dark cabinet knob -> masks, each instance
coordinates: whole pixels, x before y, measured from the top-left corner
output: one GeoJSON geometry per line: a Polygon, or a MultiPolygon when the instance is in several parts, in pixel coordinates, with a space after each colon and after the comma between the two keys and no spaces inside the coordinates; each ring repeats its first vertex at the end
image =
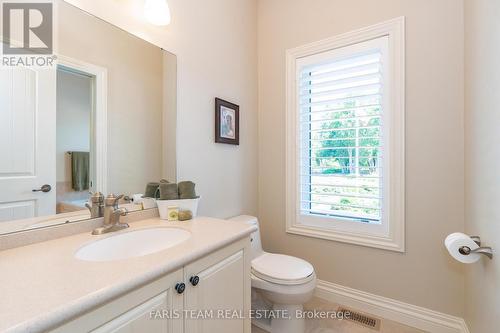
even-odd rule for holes
{"type": "Polygon", "coordinates": [[[185,290],[186,286],[184,283],[177,283],[175,287],[175,291],[176,290],[178,294],[182,294],[185,290]]]}
{"type": "Polygon", "coordinates": [[[200,280],[201,279],[197,276],[192,276],[189,281],[190,281],[190,283],[194,286],[198,285],[198,284],[200,280]]]}

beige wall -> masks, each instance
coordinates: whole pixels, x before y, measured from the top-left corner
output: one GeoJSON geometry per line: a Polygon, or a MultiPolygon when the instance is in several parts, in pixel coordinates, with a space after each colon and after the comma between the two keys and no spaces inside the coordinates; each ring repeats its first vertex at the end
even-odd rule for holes
{"type": "MultiPolygon", "coordinates": [[[[500,212],[498,208],[500,199],[500,178],[499,174],[500,156],[499,144],[500,140],[500,108],[500,65],[499,61],[500,47],[500,26],[499,22],[500,2],[493,0],[466,1],[466,145],[466,233],[480,235],[484,246],[491,246],[498,252],[500,248],[500,212]]],[[[467,266],[466,281],[465,316],[471,332],[490,333],[498,332],[497,322],[500,317],[500,265],[498,256],[491,261],[484,259],[478,263],[467,266]]]]}
{"type": "Polygon", "coordinates": [[[455,0],[314,0],[258,0],[258,26],[255,0],[169,0],[173,22],[167,27],[155,27],[144,22],[141,16],[143,0],[104,1],[68,0],[73,3],[176,54],[178,58],[178,178],[195,180],[203,197],[201,208],[203,214],[225,217],[243,212],[257,213],[257,159],[259,175],[259,215],[262,222],[264,245],[268,250],[279,251],[304,257],[313,263],[322,279],[456,315],[464,314],[463,267],[450,259],[441,243],[447,234],[464,228],[463,118],[464,114],[463,2],[455,0]],[[402,254],[285,234],[284,117],[284,53],[286,49],[402,15],[407,19],[407,252],[402,254]],[[242,112],[241,147],[213,144],[213,99],[216,95],[240,104],[242,112]],[[258,124],[259,152],[257,156],[256,32],[258,27],[259,41],[259,120],[258,124]]]}
{"type": "Polygon", "coordinates": [[[108,192],[131,194],[132,193],[142,193],[147,182],[159,180],[161,176],[162,156],[163,70],[163,53],[161,49],[105,22],[82,12],[73,6],[60,2],[59,9],[58,52],[65,56],[106,68],[108,77],[107,113],[108,117],[108,192]]]}
{"type": "Polygon", "coordinates": [[[463,280],[463,268],[449,257],[442,243],[447,234],[464,228],[463,190],[464,186],[464,121],[463,64],[464,42],[463,1],[451,0],[314,0],[259,0],[258,5],[259,95],[259,215],[261,222],[265,249],[303,257],[313,263],[321,279],[455,315],[462,315],[464,305],[463,280]],[[398,16],[406,16],[406,52],[407,56],[406,117],[406,254],[286,234],[285,226],[285,50],[294,47],[387,20],[398,16]]]}
{"type": "Polygon", "coordinates": [[[142,16],[144,0],[69,0],[69,2],[152,42],[177,55],[178,61],[177,162],[179,179],[190,179],[196,182],[201,196],[200,213],[218,217],[226,217],[242,213],[257,213],[257,118],[256,0],[168,0],[172,16],[172,23],[166,27],[156,27],[145,22],[142,16]],[[240,105],[240,147],[214,143],[214,97],[223,98],[240,105]]]}

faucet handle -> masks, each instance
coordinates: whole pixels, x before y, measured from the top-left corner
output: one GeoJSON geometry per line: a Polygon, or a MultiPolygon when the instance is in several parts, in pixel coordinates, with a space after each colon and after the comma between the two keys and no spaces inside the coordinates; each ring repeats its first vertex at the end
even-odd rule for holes
{"type": "Polygon", "coordinates": [[[118,205],[118,201],[122,198],[123,198],[123,195],[116,196],[113,194],[109,194],[104,201],[105,201],[105,206],[116,206],[118,205]]]}

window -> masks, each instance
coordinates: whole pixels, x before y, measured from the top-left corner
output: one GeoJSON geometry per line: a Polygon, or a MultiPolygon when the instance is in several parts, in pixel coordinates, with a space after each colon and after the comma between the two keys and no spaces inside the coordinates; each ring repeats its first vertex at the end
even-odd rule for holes
{"type": "Polygon", "coordinates": [[[398,19],[327,40],[287,51],[287,228],[288,232],[399,251],[404,251],[404,37],[404,19],[398,19]]]}

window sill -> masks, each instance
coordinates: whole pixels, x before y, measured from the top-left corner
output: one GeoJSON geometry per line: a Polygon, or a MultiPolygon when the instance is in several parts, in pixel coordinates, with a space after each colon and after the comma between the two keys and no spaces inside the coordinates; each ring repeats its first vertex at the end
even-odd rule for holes
{"type": "Polygon", "coordinates": [[[397,252],[405,253],[404,240],[404,236],[396,237],[384,237],[354,233],[346,232],[341,232],[329,229],[315,227],[302,224],[287,225],[286,232],[292,234],[328,240],[374,248],[382,249],[397,252]]]}

